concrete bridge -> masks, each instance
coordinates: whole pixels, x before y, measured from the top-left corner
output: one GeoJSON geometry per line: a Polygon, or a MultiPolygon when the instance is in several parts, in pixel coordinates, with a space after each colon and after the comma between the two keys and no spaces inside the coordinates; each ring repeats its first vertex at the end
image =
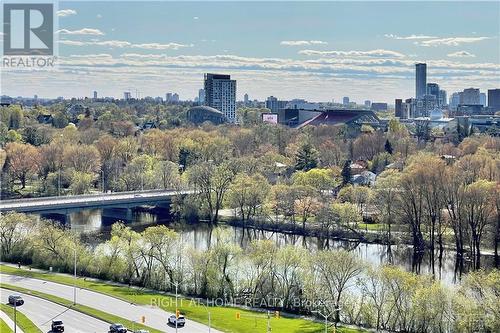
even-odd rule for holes
{"type": "Polygon", "coordinates": [[[45,213],[66,211],[67,212],[91,208],[122,208],[129,209],[137,206],[151,204],[170,204],[172,197],[178,195],[185,195],[194,193],[194,190],[153,190],[149,191],[140,191],[83,195],[48,197],[26,199],[4,200],[0,200],[0,214],[11,211],[27,213],[45,213]]]}

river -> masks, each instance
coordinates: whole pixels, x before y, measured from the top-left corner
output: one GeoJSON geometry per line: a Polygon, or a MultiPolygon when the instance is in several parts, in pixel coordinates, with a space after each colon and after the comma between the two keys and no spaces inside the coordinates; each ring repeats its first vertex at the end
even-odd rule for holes
{"type": "MultiPolygon", "coordinates": [[[[350,251],[366,262],[376,266],[391,263],[403,267],[407,270],[422,274],[431,274],[446,284],[452,285],[460,281],[462,275],[469,270],[470,262],[466,260],[461,262],[457,262],[454,250],[444,250],[441,258],[436,254],[433,259],[428,251],[419,257],[415,257],[411,246],[405,245],[394,245],[390,246],[377,244],[370,244],[344,240],[321,239],[316,237],[309,237],[276,232],[241,228],[225,225],[214,227],[202,222],[195,224],[177,223],[172,221],[166,213],[134,212],[126,224],[135,230],[140,231],[151,225],[163,224],[177,231],[186,245],[202,250],[208,248],[213,240],[212,236],[215,228],[226,228],[233,235],[232,240],[245,249],[250,242],[256,239],[266,239],[274,241],[277,246],[291,245],[304,247],[313,251],[320,249],[330,249],[341,248],[350,251]]],[[[103,242],[109,238],[111,226],[117,221],[124,220],[123,215],[109,211],[105,212],[101,209],[87,209],[72,213],[63,221],[74,231],[85,234],[90,243],[96,243],[103,242]]],[[[482,256],[482,267],[489,268],[494,267],[494,258],[490,256],[482,256]]],[[[41,216],[58,219],[57,215],[41,216]]]]}

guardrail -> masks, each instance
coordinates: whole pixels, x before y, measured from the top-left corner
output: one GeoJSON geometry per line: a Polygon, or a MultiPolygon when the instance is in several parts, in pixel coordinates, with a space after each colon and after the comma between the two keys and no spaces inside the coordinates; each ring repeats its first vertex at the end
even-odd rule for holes
{"type": "Polygon", "coordinates": [[[178,195],[185,195],[194,193],[194,190],[181,190],[170,189],[166,190],[129,191],[122,192],[92,194],[46,197],[22,199],[0,200],[0,211],[15,210],[28,210],[31,208],[38,210],[44,206],[52,207],[59,206],[70,206],[73,204],[89,205],[97,203],[122,203],[128,201],[136,202],[154,200],[154,198],[178,195]]]}

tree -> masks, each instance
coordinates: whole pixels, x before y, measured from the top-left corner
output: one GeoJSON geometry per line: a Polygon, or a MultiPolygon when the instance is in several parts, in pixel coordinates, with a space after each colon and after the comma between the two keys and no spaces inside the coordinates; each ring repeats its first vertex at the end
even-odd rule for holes
{"type": "Polygon", "coordinates": [[[88,173],[77,171],[75,171],[72,176],[70,188],[72,194],[76,195],[81,194],[86,194],[90,193],[90,189],[92,188],[93,176],[93,175],[88,173]]]}
{"type": "Polygon", "coordinates": [[[71,168],[79,172],[86,173],[97,173],[100,169],[101,163],[100,156],[99,152],[95,146],[89,145],[72,145],[65,147],[63,156],[66,167],[71,168]]]}
{"type": "Polygon", "coordinates": [[[388,138],[385,143],[385,144],[384,148],[386,152],[392,155],[393,153],[393,149],[391,144],[388,138]]]}
{"type": "Polygon", "coordinates": [[[313,216],[317,213],[321,206],[321,205],[318,199],[310,195],[307,195],[308,190],[305,195],[301,195],[299,198],[295,199],[294,206],[294,212],[301,217],[303,231],[305,232],[305,226],[308,219],[313,216]]]}
{"type": "Polygon", "coordinates": [[[466,186],[464,196],[464,213],[471,232],[472,243],[471,250],[472,257],[474,260],[476,268],[480,268],[480,251],[482,238],[485,228],[492,220],[493,215],[495,211],[495,199],[496,183],[483,180],[479,180],[466,186]]]}
{"type": "Polygon", "coordinates": [[[381,214],[382,222],[387,226],[387,240],[390,245],[391,243],[391,228],[396,219],[397,201],[399,199],[398,190],[400,178],[401,174],[396,170],[388,170],[381,173],[378,177],[375,186],[374,191],[375,202],[379,203],[376,206],[381,214]]]}
{"type": "Polygon", "coordinates": [[[28,246],[26,241],[35,225],[34,219],[24,214],[11,212],[0,217],[0,233],[1,255],[4,260],[8,260],[17,259],[16,256],[20,256],[24,248],[28,246]]]}
{"type": "Polygon", "coordinates": [[[326,169],[314,168],[307,171],[301,171],[293,173],[293,181],[295,185],[308,186],[316,190],[318,195],[323,195],[325,191],[329,191],[339,185],[339,181],[337,180],[338,172],[339,171],[335,172],[334,169],[326,169]]]}
{"type": "Polygon", "coordinates": [[[350,160],[346,160],[344,163],[341,173],[342,179],[342,185],[344,186],[351,183],[351,177],[352,179],[351,172],[351,168],[350,166],[351,162],[350,160]]]}
{"type": "Polygon", "coordinates": [[[340,225],[349,229],[356,228],[359,223],[362,223],[362,216],[358,209],[354,204],[346,202],[347,203],[336,203],[332,204],[332,211],[337,221],[339,221],[340,225]]]}
{"type": "Polygon", "coordinates": [[[9,113],[10,113],[9,118],[9,129],[13,129],[16,130],[20,128],[22,128],[23,124],[24,116],[23,111],[19,105],[12,105],[7,108],[9,113]]]}
{"type": "Polygon", "coordinates": [[[319,300],[322,300],[327,313],[334,313],[335,326],[340,320],[341,305],[344,295],[348,289],[352,287],[355,280],[363,271],[364,267],[353,254],[340,249],[339,251],[318,251],[313,258],[313,270],[316,274],[316,279],[314,282],[312,294],[319,300]]]}
{"type": "MultiPolygon", "coordinates": [[[[163,271],[166,275],[164,281],[164,286],[168,286],[166,289],[168,290],[172,288],[172,283],[177,282],[175,275],[177,250],[178,245],[179,235],[174,231],[162,225],[147,228],[142,234],[144,243],[141,249],[143,256],[148,256],[153,259],[161,265],[163,271]],[[168,275],[168,281],[166,278],[168,275]]],[[[143,283],[146,283],[146,277],[152,276],[153,270],[152,266],[153,262],[148,260],[149,265],[148,266],[147,272],[143,277],[143,283]]]]}
{"type": "Polygon", "coordinates": [[[458,332],[498,332],[500,329],[500,315],[499,311],[500,307],[500,298],[498,297],[500,282],[500,272],[498,269],[488,272],[481,270],[469,273],[465,279],[461,284],[454,303],[454,307],[456,320],[454,329],[458,332]]]}
{"type": "Polygon", "coordinates": [[[36,173],[37,169],[40,164],[40,155],[38,150],[32,145],[13,142],[6,145],[5,150],[7,154],[7,161],[8,171],[15,179],[19,179],[23,190],[26,186],[26,182],[29,175],[36,173]]]}
{"type": "Polygon", "coordinates": [[[202,162],[188,169],[188,180],[202,198],[205,205],[206,205],[211,223],[217,222],[219,217],[219,211],[222,207],[223,202],[225,195],[229,188],[232,181],[236,174],[236,166],[231,160],[217,165],[211,162],[202,162]]]}
{"type": "Polygon", "coordinates": [[[270,185],[264,177],[258,174],[250,176],[249,175],[240,173],[234,179],[229,188],[227,196],[227,200],[229,207],[240,210],[238,211],[243,221],[247,220],[256,215],[258,208],[262,206],[266,198],[270,188],[270,185]]]}
{"type": "Polygon", "coordinates": [[[317,152],[310,143],[307,142],[300,146],[295,158],[296,159],[295,170],[302,170],[307,171],[317,167],[318,161],[317,156],[317,152]]]}

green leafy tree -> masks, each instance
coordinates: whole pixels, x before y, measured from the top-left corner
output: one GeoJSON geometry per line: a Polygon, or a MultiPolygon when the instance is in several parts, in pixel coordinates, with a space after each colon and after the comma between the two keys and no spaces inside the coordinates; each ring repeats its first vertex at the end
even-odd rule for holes
{"type": "Polygon", "coordinates": [[[391,142],[390,142],[388,138],[385,143],[384,148],[386,152],[392,155],[393,154],[393,150],[391,142]]]}
{"type": "Polygon", "coordinates": [[[314,149],[310,143],[306,143],[301,145],[296,155],[296,160],[295,169],[300,170],[307,171],[317,167],[318,163],[317,151],[314,149]]]}
{"type": "Polygon", "coordinates": [[[70,189],[72,194],[78,195],[79,194],[85,194],[90,193],[92,186],[93,179],[93,175],[88,173],[76,171],[73,174],[71,181],[70,189]]]}
{"type": "Polygon", "coordinates": [[[342,185],[344,185],[344,186],[351,183],[351,179],[352,177],[351,172],[351,168],[350,166],[351,162],[350,160],[346,160],[344,163],[341,173],[342,179],[342,185]]]}
{"type": "Polygon", "coordinates": [[[263,204],[264,203],[270,188],[270,185],[264,177],[258,174],[250,176],[246,174],[238,174],[230,185],[227,196],[227,200],[229,207],[239,210],[240,217],[244,220],[247,220],[256,215],[263,204]]]}

